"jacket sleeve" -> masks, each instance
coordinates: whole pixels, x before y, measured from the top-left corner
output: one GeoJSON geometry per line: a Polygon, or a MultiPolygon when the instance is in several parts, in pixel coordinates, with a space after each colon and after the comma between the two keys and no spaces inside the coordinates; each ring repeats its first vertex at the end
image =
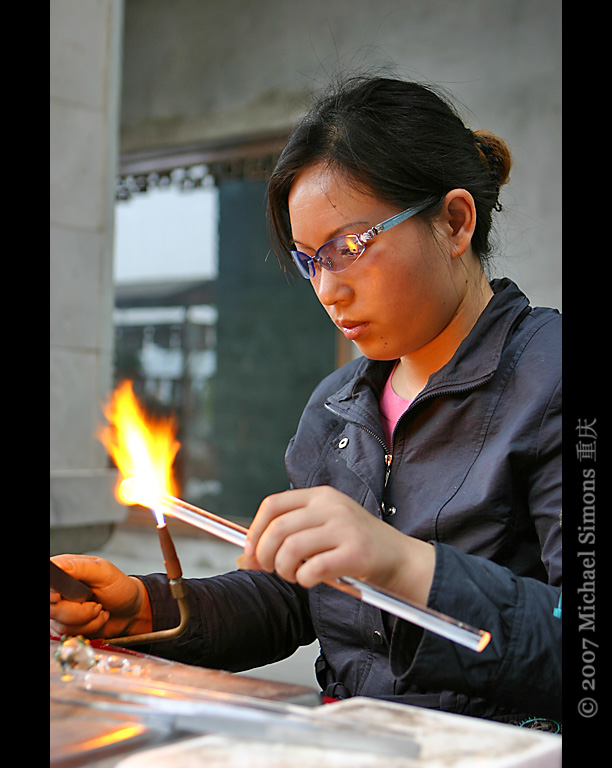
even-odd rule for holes
{"type": "MultiPolygon", "coordinates": [[[[185,634],[174,640],[159,642],[139,647],[142,651],[185,663],[236,672],[254,668],[286,658],[301,645],[309,644],[315,639],[305,589],[289,584],[273,574],[250,571],[238,571],[204,579],[184,579],[188,588],[191,619],[185,634]]],[[[179,623],[178,607],[170,593],[165,573],[139,576],[147,589],[152,606],[154,630],[170,628],[179,623]]]]}
{"type": "Polygon", "coordinates": [[[480,697],[542,717],[561,719],[561,666],[562,654],[561,587],[548,585],[534,579],[518,577],[508,569],[479,557],[462,553],[452,547],[436,543],[436,568],[429,601],[430,607],[491,633],[491,640],[484,650],[478,653],[426,631],[421,631],[403,621],[396,622],[391,642],[390,661],[393,674],[407,685],[439,690],[449,690],[480,697]]]}

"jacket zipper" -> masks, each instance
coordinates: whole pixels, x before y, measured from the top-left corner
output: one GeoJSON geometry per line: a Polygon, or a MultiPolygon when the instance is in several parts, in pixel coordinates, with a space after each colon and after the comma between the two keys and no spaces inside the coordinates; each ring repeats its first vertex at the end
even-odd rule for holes
{"type": "MultiPolygon", "coordinates": [[[[393,455],[382,438],[362,423],[353,420],[335,410],[328,403],[324,403],[325,408],[336,416],[348,423],[354,424],[373,436],[382,447],[384,451],[384,459],[385,471],[384,484],[383,488],[386,488],[390,477],[393,455]]],[[[448,389],[443,388],[425,393],[422,397],[418,395],[410,404],[400,419],[416,404],[441,394],[449,394],[472,391],[480,387],[490,379],[490,375],[487,375],[479,381],[472,384],[448,389]]],[[[399,419],[394,431],[394,434],[399,423],[399,419]]],[[[384,503],[382,503],[382,508],[384,513],[384,503]]]]}
{"type": "Polygon", "coordinates": [[[389,478],[391,471],[391,467],[393,456],[391,453],[386,453],[384,457],[385,469],[384,488],[386,488],[388,483],[389,478]]]}
{"type": "MultiPolygon", "coordinates": [[[[386,488],[389,478],[391,470],[391,466],[393,457],[383,439],[370,429],[359,422],[350,419],[334,410],[328,403],[325,403],[325,408],[336,416],[344,420],[345,422],[353,424],[362,429],[375,438],[377,442],[381,445],[384,451],[384,461],[385,467],[384,488],[386,488]]],[[[381,501],[380,510],[383,516],[387,513],[385,507],[384,501],[381,501]]]]}

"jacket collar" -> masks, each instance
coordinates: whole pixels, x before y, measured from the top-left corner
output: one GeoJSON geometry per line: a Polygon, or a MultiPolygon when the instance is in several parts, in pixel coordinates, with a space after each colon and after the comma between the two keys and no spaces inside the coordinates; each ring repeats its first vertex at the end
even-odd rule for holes
{"type": "MultiPolygon", "coordinates": [[[[529,300],[511,280],[503,278],[491,281],[493,296],[481,314],[470,333],[463,341],[449,362],[431,376],[427,384],[415,401],[446,391],[458,391],[470,389],[488,381],[497,369],[507,339],[515,323],[530,311],[529,300]]],[[[358,409],[362,416],[372,413],[372,405],[376,404],[376,414],[381,391],[396,361],[374,361],[364,357],[358,363],[353,377],[333,395],[329,397],[327,402],[335,411],[343,413],[349,418],[349,410],[358,409]]]]}

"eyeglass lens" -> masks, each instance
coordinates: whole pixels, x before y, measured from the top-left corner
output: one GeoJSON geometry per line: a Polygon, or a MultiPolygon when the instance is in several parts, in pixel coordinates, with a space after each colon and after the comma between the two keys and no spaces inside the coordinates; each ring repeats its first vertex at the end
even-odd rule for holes
{"type": "Polygon", "coordinates": [[[314,277],[317,265],[321,266],[331,272],[339,272],[348,268],[365,250],[365,246],[359,239],[357,235],[351,234],[335,238],[321,246],[313,258],[298,251],[292,251],[292,255],[296,264],[304,276],[310,278],[314,277]]]}

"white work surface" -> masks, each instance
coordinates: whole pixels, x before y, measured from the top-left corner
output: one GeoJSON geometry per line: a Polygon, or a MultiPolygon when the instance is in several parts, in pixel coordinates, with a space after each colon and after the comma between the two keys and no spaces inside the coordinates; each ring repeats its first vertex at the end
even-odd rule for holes
{"type": "Polygon", "coordinates": [[[420,747],[420,756],[413,758],[349,751],[275,743],[242,740],[216,735],[200,736],[135,754],[117,763],[118,768],[212,768],[407,768],[560,768],[562,736],[404,705],[362,698],[355,699],[329,704],[316,709],[316,716],[327,722],[336,717],[365,722],[371,727],[377,725],[413,737],[420,747]]]}

